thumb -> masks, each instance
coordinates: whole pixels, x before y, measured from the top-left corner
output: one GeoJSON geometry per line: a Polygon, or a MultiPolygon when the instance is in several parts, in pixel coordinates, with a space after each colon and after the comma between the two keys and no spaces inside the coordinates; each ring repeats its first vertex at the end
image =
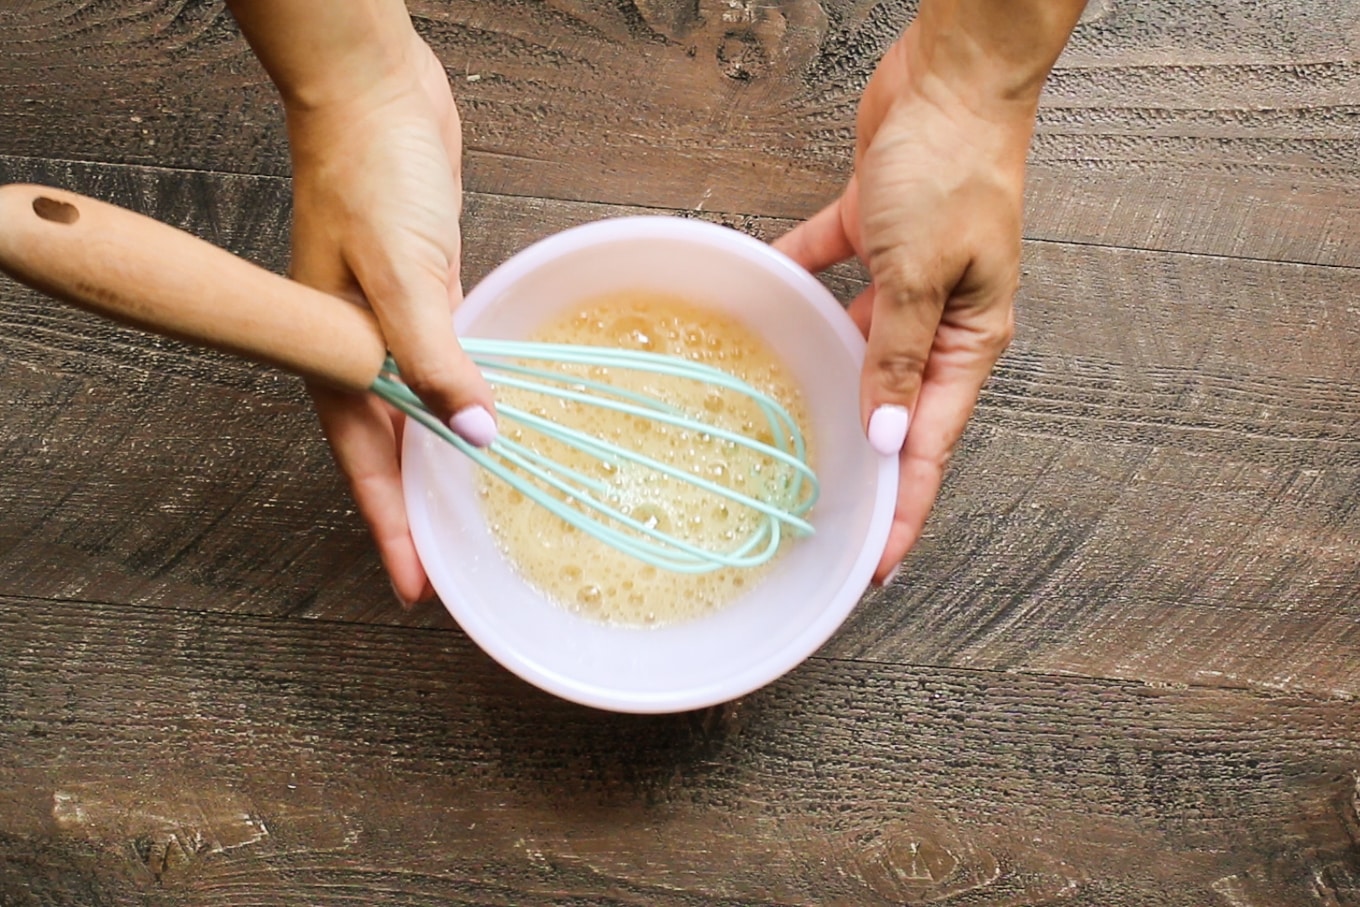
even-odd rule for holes
{"type": "Polygon", "coordinates": [[[894,251],[871,263],[872,286],[860,304],[872,306],[861,384],[861,413],[870,445],[883,456],[898,456],[905,441],[948,292],[941,281],[933,278],[912,256],[894,251]]]}
{"type": "Polygon", "coordinates": [[[479,368],[459,345],[452,326],[450,296],[459,295],[457,282],[446,268],[425,267],[418,264],[400,265],[385,259],[354,268],[370,302],[404,381],[434,415],[471,444],[482,448],[497,438],[493,394],[479,368]]]}
{"type": "Polygon", "coordinates": [[[808,219],[774,241],[774,248],[787,255],[807,270],[815,273],[855,255],[853,244],[846,226],[846,200],[853,188],[853,177],[851,188],[808,219]]]}

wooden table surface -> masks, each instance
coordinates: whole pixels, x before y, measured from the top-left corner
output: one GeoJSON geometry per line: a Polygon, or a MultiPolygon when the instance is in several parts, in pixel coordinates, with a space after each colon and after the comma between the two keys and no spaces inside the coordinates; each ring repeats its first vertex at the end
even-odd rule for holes
{"type": "MultiPolygon", "coordinates": [[[[1033,147],[1017,332],[959,449],[927,533],[891,589],[870,591],[839,635],[791,675],[740,701],[699,713],[648,718],[602,713],[557,701],[510,676],[470,643],[437,603],[406,613],[396,604],[296,380],[107,324],[0,279],[0,904],[27,905],[1033,905],[1263,907],[1360,905],[1360,131],[1360,0],[1093,0],[1047,91],[1033,147]]],[[[856,92],[913,7],[899,0],[415,0],[412,13],[448,67],[466,123],[466,284],[527,243],[571,224],[637,210],[686,213],[771,237],[830,199],[848,173],[856,92]]],[[[287,266],[289,191],[286,143],[272,89],[218,2],[10,0],[0,5],[0,182],[43,181],[118,202],[188,229],[278,271],[287,266]]],[[[828,278],[842,300],[863,283],[855,268],[828,278]]]]}

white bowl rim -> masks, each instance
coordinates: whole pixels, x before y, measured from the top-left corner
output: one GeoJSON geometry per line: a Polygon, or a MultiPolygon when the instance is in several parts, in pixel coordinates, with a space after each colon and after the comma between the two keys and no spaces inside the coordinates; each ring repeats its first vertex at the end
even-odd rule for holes
{"type": "MultiPolygon", "coordinates": [[[[506,643],[480,620],[475,610],[463,607],[456,586],[440,559],[424,555],[434,553],[429,513],[422,493],[409,481],[405,490],[408,517],[418,553],[443,604],[469,638],[503,667],[535,686],[568,701],[605,710],[630,713],[673,713],[707,707],[735,699],[773,682],[815,653],[841,626],[859,602],[872,577],[890,531],[897,495],[898,459],[879,456],[874,505],[860,551],[837,593],[787,646],[721,681],[658,693],[609,688],[579,681],[543,666],[506,643]]],[[[455,314],[455,327],[461,331],[520,278],[543,263],[592,246],[623,240],[651,239],[680,240],[733,250],[778,274],[808,303],[856,361],[863,361],[864,339],[841,305],[813,275],[772,246],[739,231],[700,220],[668,215],[632,215],[605,219],[571,227],[533,243],[494,269],[468,293],[455,314]]],[[[418,425],[409,424],[403,458],[413,452],[415,434],[426,431],[418,425]]]]}

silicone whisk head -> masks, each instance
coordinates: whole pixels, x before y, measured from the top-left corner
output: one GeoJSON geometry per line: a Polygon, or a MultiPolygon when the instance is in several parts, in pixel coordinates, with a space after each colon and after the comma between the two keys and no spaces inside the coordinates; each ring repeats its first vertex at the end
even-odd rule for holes
{"type": "Polygon", "coordinates": [[[818,498],[818,479],[808,462],[807,443],[794,417],[771,396],[721,369],[673,356],[608,347],[464,338],[461,343],[494,387],[512,388],[663,425],[742,450],[755,464],[758,480],[702,474],[704,463],[670,463],[627,445],[556,421],[546,415],[502,402],[496,412],[543,443],[527,443],[504,432],[487,448],[475,448],[432,415],[401,379],[394,362],[389,359],[371,390],[462,452],[484,469],[571,526],[657,568],[683,573],[701,573],[731,567],[756,567],[773,558],[787,534],[802,535],[814,532],[806,517],[818,498]],[[660,524],[620,497],[617,486],[599,475],[619,468],[648,471],[668,482],[686,482],[726,506],[750,513],[749,532],[720,544],[702,541],[660,524]],[[712,391],[748,401],[761,420],[755,431],[734,431],[678,409],[657,397],[589,376],[601,370],[642,372],[672,380],[698,382],[712,391]],[[571,452],[573,462],[584,456],[606,467],[602,470],[581,470],[553,457],[550,451],[571,452]]]}

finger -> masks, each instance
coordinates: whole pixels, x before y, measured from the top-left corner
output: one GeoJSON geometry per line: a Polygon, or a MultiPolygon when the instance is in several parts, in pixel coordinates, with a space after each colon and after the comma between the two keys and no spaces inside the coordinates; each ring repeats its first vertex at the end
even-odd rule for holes
{"type": "Polygon", "coordinates": [[[871,265],[874,288],[871,299],[870,323],[861,380],[861,415],[870,444],[883,456],[898,456],[906,439],[912,410],[915,405],[950,287],[911,257],[896,251],[871,265]]]}
{"type": "Polygon", "coordinates": [[[851,301],[846,310],[849,315],[864,337],[868,337],[871,330],[874,299],[876,294],[874,286],[871,282],[866,288],[851,301]]]}
{"type": "Polygon", "coordinates": [[[456,248],[453,258],[431,255],[441,261],[395,260],[378,249],[362,254],[352,265],[375,311],[392,355],[398,363],[403,381],[410,387],[434,415],[475,446],[484,447],[496,439],[493,393],[479,370],[457,342],[449,312],[460,291],[453,275],[456,271],[456,248]]]}
{"type": "Polygon", "coordinates": [[[919,539],[941,487],[945,468],[958,437],[950,437],[949,412],[960,405],[968,406],[962,395],[952,395],[934,386],[926,385],[921,392],[910,438],[901,455],[897,504],[893,520],[881,559],[875,570],[875,581],[885,585],[890,582],[906,555],[919,539]]]}
{"type": "Polygon", "coordinates": [[[980,384],[968,380],[951,384],[926,383],[920,393],[909,437],[901,455],[898,499],[893,521],[883,554],[875,572],[875,580],[886,584],[911,548],[919,540],[942,484],[945,469],[974,405],[980,384]]]}
{"type": "Polygon", "coordinates": [[[772,245],[808,270],[815,273],[855,255],[853,245],[845,227],[843,208],[846,195],[844,194],[775,241],[772,245]]]}
{"type": "Polygon", "coordinates": [[[938,333],[913,413],[912,424],[901,454],[898,502],[889,536],[874,577],[886,584],[912,546],[919,540],[942,484],[944,472],[972,414],[981,391],[1001,353],[1009,341],[1012,329],[1012,316],[1009,301],[1003,301],[971,327],[943,326],[938,333]]]}
{"type": "Polygon", "coordinates": [[[336,462],[349,485],[353,499],[368,526],[396,596],[407,607],[431,597],[432,590],[415,548],[406,514],[397,452],[400,439],[387,408],[373,396],[344,394],[312,386],[311,391],[320,421],[336,462]]]}

